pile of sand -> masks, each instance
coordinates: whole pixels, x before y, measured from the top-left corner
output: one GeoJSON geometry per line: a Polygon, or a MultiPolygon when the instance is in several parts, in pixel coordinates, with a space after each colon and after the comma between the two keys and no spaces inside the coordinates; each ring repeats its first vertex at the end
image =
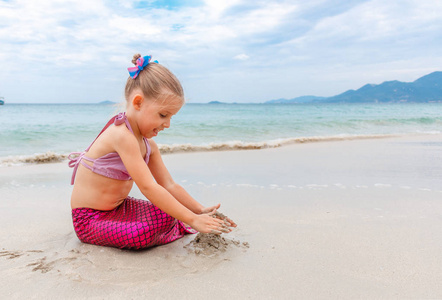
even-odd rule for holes
{"type": "Polygon", "coordinates": [[[224,252],[230,247],[234,246],[240,248],[249,248],[249,242],[242,242],[238,240],[225,238],[220,235],[214,234],[208,234],[198,233],[194,239],[188,244],[184,246],[189,252],[197,254],[201,254],[209,256],[214,255],[220,252],[224,252]]]}
{"type": "MultiPolygon", "coordinates": [[[[221,252],[225,252],[230,246],[234,246],[242,248],[249,248],[249,242],[242,242],[242,243],[238,240],[232,239],[228,239],[223,237],[219,234],[215,234],[211,233],[207,234],[202,233],[198,233],[194,239],[188,244],[183,247],[187,248],[189,252],[197,254],[201,254],[211,256],[221,252]]],[[[227,216],[218,211],[217,211],[211,216],[229,223],[230,220],[227,216]]]]}

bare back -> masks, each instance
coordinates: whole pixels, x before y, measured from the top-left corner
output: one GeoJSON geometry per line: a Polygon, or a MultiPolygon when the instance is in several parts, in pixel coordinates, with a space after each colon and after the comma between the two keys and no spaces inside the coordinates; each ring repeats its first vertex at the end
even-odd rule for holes
{"type": "MultiPolygon", "coordinates": [[[[100,210],[111,210],[121,204],[128,195],[133,185],[133,181],[122,164],[121,160],[112,145],[121,137],[133,137],[132,130],[123,113],[121,118],[126,122],[127,126],[109,126],[112,120],[106,126],[97,138],[86,151],[81,153],[73,160],[71,159],[70,166],[75,168],[72,181],[75,177],[75,183],[71,198],[71,209],[85,207],[100,210]],[[113,174],[118,171],[123,173],[113,174]],[[119,168],[124,170],[117,170],[119,168]]],[[[150,154],[150,148],[147,139],[139,141],[140,151],[147,164],[150,154]]],[[[116,125],[124,124],[122,122],[118,123],[115,121],[116,125]]]]}

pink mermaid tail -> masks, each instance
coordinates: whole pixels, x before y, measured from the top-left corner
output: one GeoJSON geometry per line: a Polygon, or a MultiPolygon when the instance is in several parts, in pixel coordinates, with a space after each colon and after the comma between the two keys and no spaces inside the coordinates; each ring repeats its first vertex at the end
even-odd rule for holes
{"type": "Polygon", "coordinates": [[[72,210],[73,223],[75,231],[78,237],[82,242],[97,245],[115,247],[123,249],[142,249],[157,245],[161,245],[169,243],[178,239],[189,233],[196,233],[196,231],[186,226],[180,221],[170,216],[158,208],[148,201],[127,197],[122,204],[113,210],[109,211],[101,211],[88,208],[77,208],[72,210]]]}

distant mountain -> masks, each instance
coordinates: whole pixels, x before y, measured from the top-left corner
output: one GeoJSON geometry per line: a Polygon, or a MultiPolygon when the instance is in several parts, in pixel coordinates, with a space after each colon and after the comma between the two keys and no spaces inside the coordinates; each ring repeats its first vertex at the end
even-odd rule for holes
{"type": "Polygon", "coordinates": [[[102,101],[97,104],[101,104],[108,105],[111,104],[115,104],[117,103],[112,101],[106,100],[104,101],[102,101]]]}
{"type": "Polygon", "coordinates": [[[379,103],[421,102],[442,102],[442,72],[438,71],[424,76],[412,82],[388,81],[378,85],[374,84],[367,84],[357,90],[349,90],[341,94],[335,96],[324,98],[326,97],[304,96],[288,100],[282,99],[268,101],[264,103],[379,103]]]}

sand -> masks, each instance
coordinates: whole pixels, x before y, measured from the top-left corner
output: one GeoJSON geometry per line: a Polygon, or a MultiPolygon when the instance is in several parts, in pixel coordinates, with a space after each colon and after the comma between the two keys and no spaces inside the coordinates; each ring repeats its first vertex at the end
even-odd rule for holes
{"type": "MultiPolygon", "coordinates": [[[[223,203],[220,210],[239,224],[237,229],[220,237],[218,248],[206,245],[197,253],[198,245],[213,243],[213,239],[195,241],[196,235],[190,235],[170,244],[141,251],[129,251],[83,244],[78,241],[72,229],[69,204],[71,171],[66,162],[0,168],[0,298],[11,299],[160,299],[334,299],[433,299],[442,298],[442,135],[424,135],[370,140],[334,141],[300,144],[273,149],[215,152],[186,153],[165,155],[164,160],[174,178],[202,203],[208,205],[223,203]]],[[[138,190],[134,188],[132,196],[141,197],[138,190]]]]}
{"type": "Polygon", "coordinates": [[[202,255],[211,257],[215,257],[219,254],[228,250],[232,247],[236,247],[249,248],[249,243],[240,241],[235,239],[231,239],[217,234],[208,234],[198,233],[192,241],[188,244],[183,247],[189,250],[187,251],[192,254],[202,255]]]}

